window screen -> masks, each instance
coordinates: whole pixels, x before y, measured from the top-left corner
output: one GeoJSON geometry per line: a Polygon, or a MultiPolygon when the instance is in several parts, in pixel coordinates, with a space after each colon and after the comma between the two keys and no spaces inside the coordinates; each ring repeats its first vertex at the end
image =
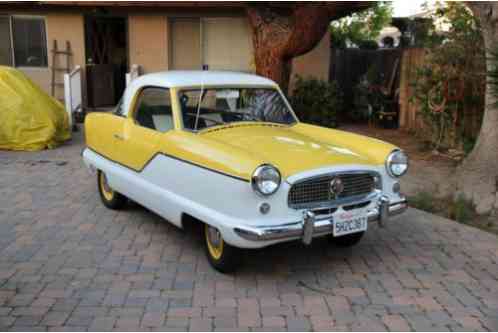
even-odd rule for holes
{"type": "Polygon", "coordinates": [[[0,65],[4,65],[11,66],[13,65],[12,60],[11,37],[10,28],[10,18],[7,16],[0,16],[0,65]]]}
{"type": "Polygon", "coordinates": [[[12,18],[13,30],[15,64],[16,66],[39,67],[47,67],[47,50],[45,24],[44,19],[36,17],[14,17],[12,18]]]}

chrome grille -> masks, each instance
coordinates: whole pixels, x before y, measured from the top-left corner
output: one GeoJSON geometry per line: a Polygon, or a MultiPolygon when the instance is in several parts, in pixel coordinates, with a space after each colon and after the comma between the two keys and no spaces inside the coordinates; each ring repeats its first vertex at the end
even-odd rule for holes
{"type": "Polygon", "coordinates": [[[331,204],[336,200],[351,198],[357,197],[370,194],[375,188],[375,177],[378,177],[373,173],[343,173],[341,174],[331,174],[304,180],[292,185],[288,197],[288,203],[290,207],[298,208],[303,207],[312,207],[331,204]],[[330,186],[331,180],[335,177],[339,177],[342,181],[344,185],[344,190],[336,197],[331,193],[330,186]]]}

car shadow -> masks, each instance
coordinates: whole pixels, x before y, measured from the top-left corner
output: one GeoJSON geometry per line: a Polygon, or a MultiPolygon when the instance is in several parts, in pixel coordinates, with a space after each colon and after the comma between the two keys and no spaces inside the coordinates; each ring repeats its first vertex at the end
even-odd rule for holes
{"type": "MultiPolygon", "coordinates": [[[[235,274],[239,276],[258,274],[258,278],[274,278],[276,273],[285,276],[293,275],[295,283],[312,280],[316,280],[316,274],[326,270],[330,271],[330,265],[336,263],[338,268],[342,267],[357,254],[367,250],[369,246],[368,237],[352,248],[343,248],[335,246],[328,236],[314,239],[310,245],[306,245],[298,240],[275,244],[264,248],[258,249],[243,250],[241,260],[242,264],[240,268],[235,274]]],[[[201,229],[192,228],[186,229],[181,229],[174,226],[166,220],[135,202],[130,202],[127,206],[128,211],[141,216],[140,221],[144,223],[154,223],[163,222],[168,226],[161,230],[169,235],[173,233],[174,237],[181,241],[185,247],[199,255],[199,260],[208,263],[203,253],[203,241],[201,229]]],[[[207,272],[219,274],[210,267],[207,272]]]]}

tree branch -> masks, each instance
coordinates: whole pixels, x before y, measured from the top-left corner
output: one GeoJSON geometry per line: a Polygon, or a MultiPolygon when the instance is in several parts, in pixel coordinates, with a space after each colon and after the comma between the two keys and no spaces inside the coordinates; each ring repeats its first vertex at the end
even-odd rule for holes
{"type": "Polygon", "coordinates": [[[372,6],[374,2],[351,2],[340,1],[336,2],[315,2],[310,4],[302,2],[289,3],[285,2],[267,2],[247,3],[246,12],[252,31],[256,70],[258,74],[269,77],[279,83],[284,91],[286,90],[291,70],[292,59],[308,52],[314,48],[322,39],[330,24],[331,20],[336,19],[356,11],[362,10],[372,6]]]}

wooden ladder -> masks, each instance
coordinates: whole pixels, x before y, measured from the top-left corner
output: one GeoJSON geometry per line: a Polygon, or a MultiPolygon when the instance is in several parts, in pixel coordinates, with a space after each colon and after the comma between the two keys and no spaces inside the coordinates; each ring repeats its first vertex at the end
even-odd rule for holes
{"type": "Polygon", "coordinates": [[[64,81],[57,81],[57,77],[56,73],[59,72],[66,73],[70,73],[71,69],[70,69],[72,53],[71,48],[70,42],[66,41],[66,50],[59,50],[58,47],[57,40],[53,39],[53,48],[51,51],[52,55],[51,80],[51,95],[56,98],[56,87],[64,87],[64,81]],[[58,61],[60,57],[65,57],[65,67],[61,67],[64,65],[64,61],[58,61]]]}

